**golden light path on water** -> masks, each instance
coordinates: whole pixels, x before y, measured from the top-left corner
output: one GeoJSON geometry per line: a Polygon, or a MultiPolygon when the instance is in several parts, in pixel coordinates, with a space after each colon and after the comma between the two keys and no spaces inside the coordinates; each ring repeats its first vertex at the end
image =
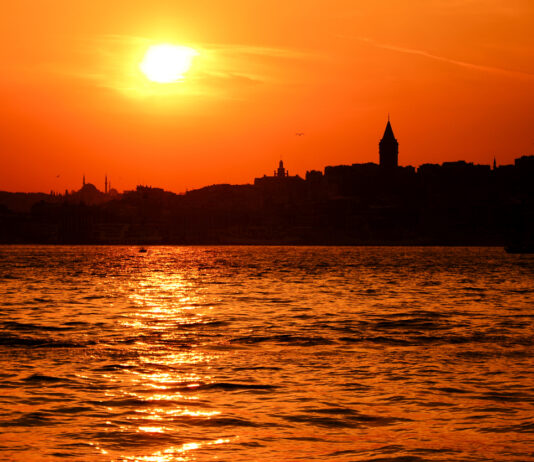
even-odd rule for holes
{"type": "Polygon", "coordinates": [[[0,347],[0,423],[3,433],[0,452],[7,460],[162,461],[230,460],[234,461],[311,460],[354,461],[385,460],[436,461],[531,460],[532,444],[534,328],[532,322],[534,259],[517,259],[497,249],[216,247],[150,248],[147,255],[128,247],[0,248],[0,312],[4,333],[0,347]]]}
{"type": "MultiPolygon", "coordinates": [[[[201,304],[200,299],[191,296],[190,286],[182,277],[174,275],[170,277],[162,274],[151,274],[146,281],[138,284],[128,298],[140,309],[132,313],[133,322],[127,320],[120,323],[126,328],[159,332],[173,329],[177,323],[187,325],[193,317],[195,323],[202,323],[203,313],[195,309],[201,304]]],[[[193,374],[184,374],[178,377],[170,373],[141,373],[133,370],[132,384],[141,384],[159,391],[153,394],[129,395],[152,404],[162,401],[197,401],[199,396],[187,396],[180,393],[164,394],[178,381],[184,383],[188,389],[193,390],[199,386],[199,382],[209,383],[212,377],[193,374]]],[[[147,407],[134,410],[142,417],[130,416],[127,420],[142,422],[137,431],[152,434],[173,431],[172,427],[160,426],[156,423],[166,422],[176,416],[208,419],[213,416],[220,415],[221,411],[206,411],[186,408],[172,409],[147,407]]],[[[180,446],[172,446],[143,457],[135,456],[127,457],[123,460],[140,460],[153,462],[178,461],[190,460],[188,454],[201,448],[228,443],[236,438],[221,438],[210,441],[185,443],[180,446]]],[[[211,358],[204,354],[192,353],[170,353],[158,359],[158,364],[171,367],[175,365],[193,365],[203,362],[208,362],[211,358]]],[[[153,358],[149,356],[139,356],[140,363],[151,363],[153,358]]],[[[148,354],[151,345],[144,345],[148,354]]]]}

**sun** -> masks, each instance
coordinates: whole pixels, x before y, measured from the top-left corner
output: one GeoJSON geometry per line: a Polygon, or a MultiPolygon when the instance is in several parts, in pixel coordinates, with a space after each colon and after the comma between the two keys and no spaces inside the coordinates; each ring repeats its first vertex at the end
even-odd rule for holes
{"type": "Polygon", "coordinates": [[[185,74],[191,66],[194,57],[198,55],[198,52],[192,48],[168,44],[158,44],[148,48],[142,61],[139,66],[144,75],[151,81],[159,83],[170,83],[182,80],[185,74]]]}

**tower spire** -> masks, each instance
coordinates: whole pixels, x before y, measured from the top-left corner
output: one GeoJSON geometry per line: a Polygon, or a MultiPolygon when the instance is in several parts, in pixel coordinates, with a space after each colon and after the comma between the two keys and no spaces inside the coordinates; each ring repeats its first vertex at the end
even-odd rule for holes
{"type": "Polygon", "coordinates": [[[390,121],[390,116],[388,112],[388,119],[384,134],[382,138],[379,143],[379,163],[381,167],[390,169],[398,167],[398,142],[395,137],[392,128],[390,121]]]}
{"type": "Polygon", "coordinates": [[[279,162],[279,166],[277,170],[276,172],[275,170],[275,176],[280,177],[278,178],[287,176],[287,173],[284,167],[283,160],[280,160],[279,162]]]}

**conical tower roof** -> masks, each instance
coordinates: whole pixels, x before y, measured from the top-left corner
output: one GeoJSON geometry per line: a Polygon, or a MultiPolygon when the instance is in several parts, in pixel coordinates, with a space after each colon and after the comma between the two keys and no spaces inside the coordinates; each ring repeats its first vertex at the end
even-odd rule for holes
{"type": "Polygon", "coordinates": [[[384,134],[382,140],[396,140],[394,135],[390,121],[388,120],[384,134]]]}

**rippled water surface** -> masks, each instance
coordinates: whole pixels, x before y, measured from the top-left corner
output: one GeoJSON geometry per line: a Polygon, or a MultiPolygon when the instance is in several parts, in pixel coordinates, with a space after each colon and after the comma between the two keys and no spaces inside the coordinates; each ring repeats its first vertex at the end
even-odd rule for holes
{"type": "Polygon", "coordinates": [[[0,247],[0,460],[149,461],[289,461],[306,460],[353,461],[431,461],[534,460],[534,256],[508,255],[496,248],[155,247],[142,254],[134,247],[0,247]]]}

